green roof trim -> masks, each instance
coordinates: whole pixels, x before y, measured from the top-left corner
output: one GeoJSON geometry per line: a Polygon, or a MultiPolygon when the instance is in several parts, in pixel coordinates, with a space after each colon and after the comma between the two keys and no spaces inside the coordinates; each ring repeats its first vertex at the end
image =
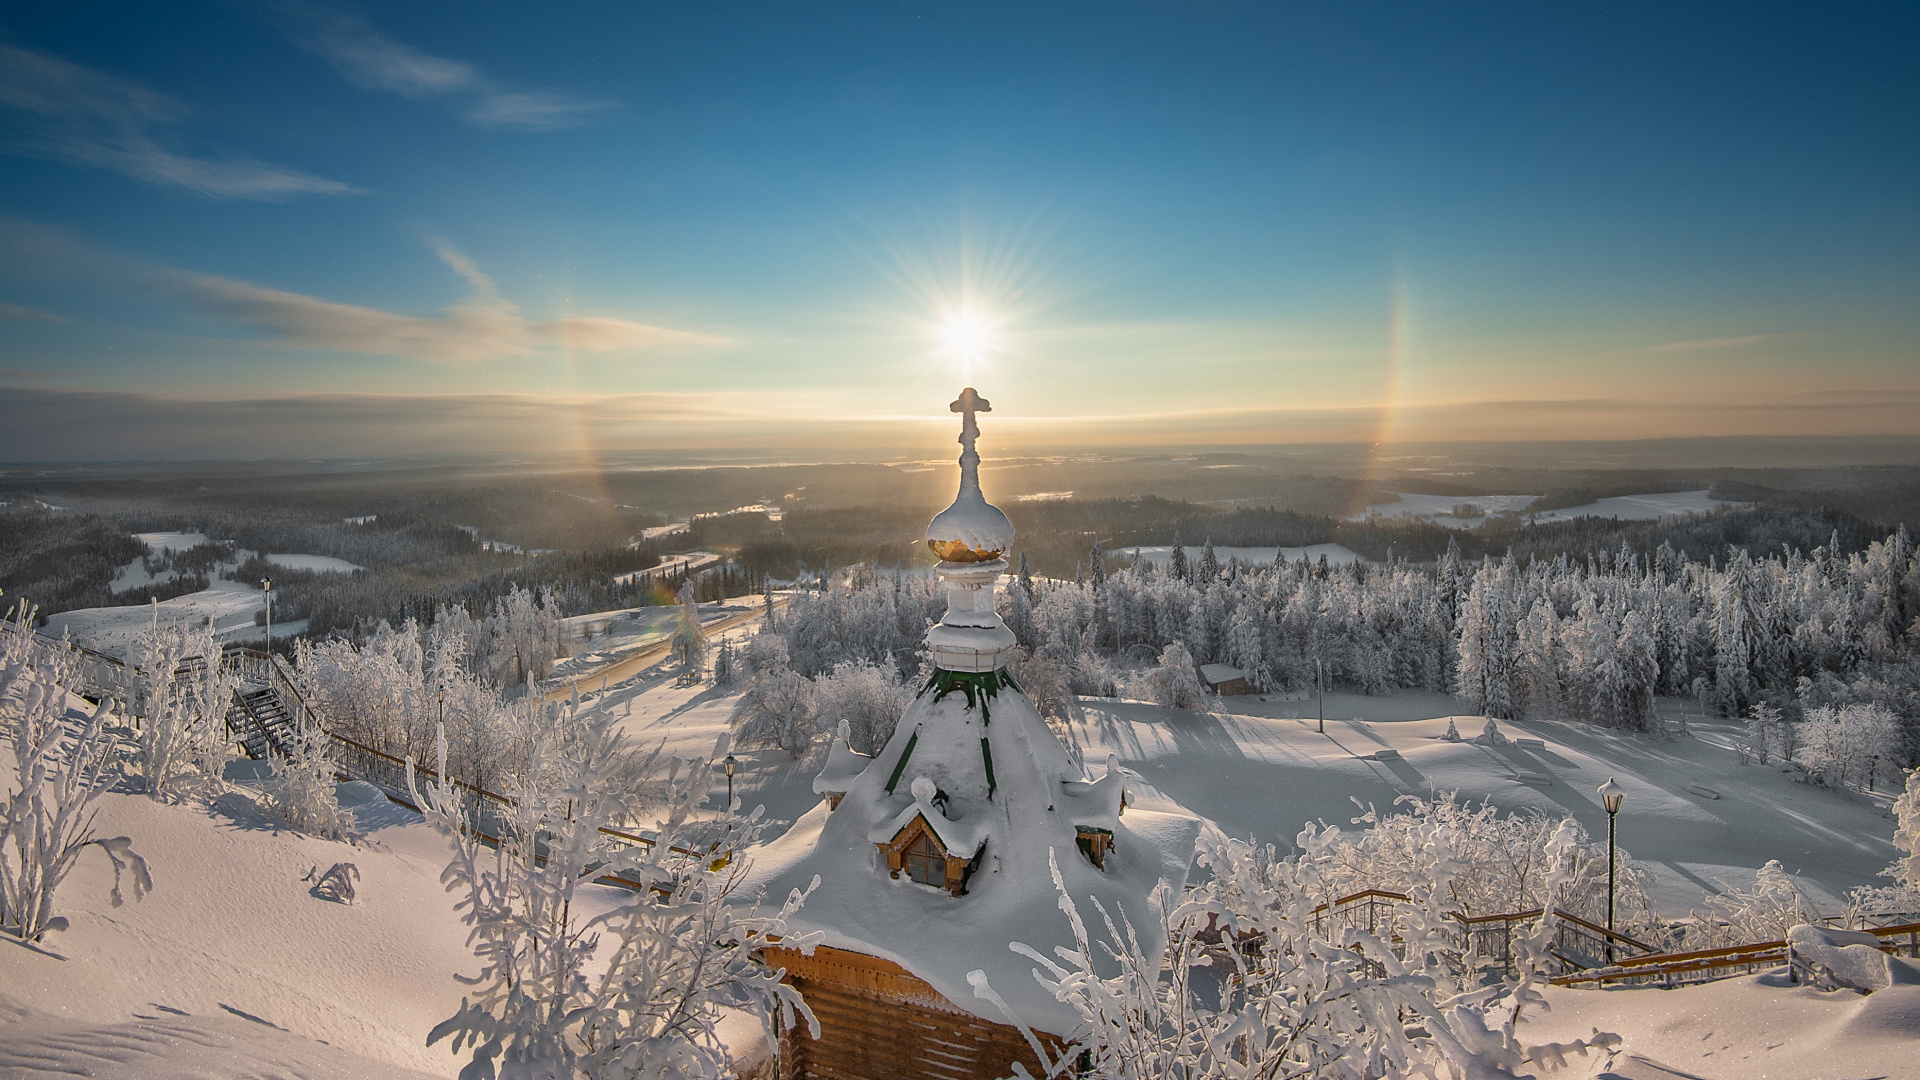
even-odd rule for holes
{"type": "Polygon", "coordinates": [[[889,796],[893,793],[917,743],[918,728],[910,736],[902,754],[891,773],[885,789],[889,796]]]}
{"type": "Polygon", "coordinates": [[[968,708],[979,707],[985,723],[990,723],[989,700],[995,697],[1002,687],[1020,692],[1019,688],[1004,669],[985,672],[957,672],[944,669],[935,669],[921,693],[934,689],[936,703],[950,692],[961,691],[967,696],[968,708]]]}
{"type": "Polygon", "coordinates": [[[985,771],[989,784],[989,798],[991,799],[997,788],[989,739],[983,736],[980,741],[985,771]]]}

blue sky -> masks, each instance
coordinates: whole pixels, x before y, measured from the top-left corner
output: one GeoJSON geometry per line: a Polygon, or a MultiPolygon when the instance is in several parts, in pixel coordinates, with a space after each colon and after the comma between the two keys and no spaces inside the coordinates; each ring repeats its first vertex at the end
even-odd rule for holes
{"type": "MultiPolygon", "coordinates": [[[[139,419],[135,452],[251,455],[276,432],[294,453],[599,445],[816,444],[897,439],[939,416],[961,380],[978,383],[1014,441],[1088,442],[1920,433],[1920,9],[1913,4],[1620,6],[1349,4],[254,4],[10,5],[0,16],[0,388],[47,416],[139,419]],[[170,437],[188,422],[228,433],[170,437]]],[[[14,435],[0,457],[38,457],[14,435]]]]}

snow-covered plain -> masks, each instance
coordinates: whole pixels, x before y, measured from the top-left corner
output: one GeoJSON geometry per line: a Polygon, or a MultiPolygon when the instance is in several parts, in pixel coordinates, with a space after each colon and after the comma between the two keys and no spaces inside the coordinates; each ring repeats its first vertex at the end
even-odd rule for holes
{"type": "Polygon", "coordinates": [[[1565,521],[1583,517],[1616,518],[1622,520],[1652,520],[1745,504],[1710,498],[1706,490],[1682,492],[1657,493],[1612,497],[1577,506],[1526,514],[1527,508],[1540,497],[1536,495],[1434,495],[1402,492],[1395,502],[1368,505],[1354,520],[1375,516],[1386,518],[1425,518],[1445,528],[1472,529],[1485,523],[1489,515],[1522,514],[1537,522],[1565,521]],[[1456,516],[1454,510],[1464,505],[1475,507],[1482,513],[1463,517],[1456,516]]]}
{"type": "Polygon", "coordinates": [[[1579,506],[1538,512],[1533,518],[1541,522],[1567,520],[1582,517],[1617,518],[1621,520],[1652,520],[1679,515],[1705,512],[1722,507],[1748,505],[1710,498],[1706,490],[1624,496],[1605,499],[1579,506]]]}
{"type": "Polygon", "coordinates": [[[264,556],[271,564],[289,569],[317,572],[346,573],[362,570],[364,567],[336,557],[307,554],[287,554],[275,553],[264,556]]]}
{"type": "MultiPolygon", "coordinates": [[[[207,589],[157,603],[159,620],[197,623],[211,619],[225,642],[261,641],[266,628],[254,625],[254,615],[264,607],[259,586],[215,577],[207,589]]],[[[151,624],[155,614],[153,604],[77,609],[49,616],[44,632],[57,638],[64,632],[87,647],[125,659],[131,659],[136,638],[151,624]]],[[[276,638],[301,633],[305,628],[305,620],[283,622],[276,620],[272,630],[276,638]]]]}
{"type": "MultiPolygon", "coordinates": [[[[1358,554],[1340,544],[1319,544],[1303,547],[1215,547],[1216,557],[1223,565],[1235,557],[1243,564],[1272,563],[1278,554],[1284,554],[1288,561],[1298,562],[1303,556],[1314,562],[1323,556],[1333,565],[1344,565],[1362,561],[1358,554]]],[[[1166,566],[1171,560],[1171,546],[1140,546],[1116,549],[1112,554],[1134,558],[1155,566],[1166,566]]],[[[1204,549],[1204,544],[1184,546],[1190,564],[1199,559],[1204,549]]]]}

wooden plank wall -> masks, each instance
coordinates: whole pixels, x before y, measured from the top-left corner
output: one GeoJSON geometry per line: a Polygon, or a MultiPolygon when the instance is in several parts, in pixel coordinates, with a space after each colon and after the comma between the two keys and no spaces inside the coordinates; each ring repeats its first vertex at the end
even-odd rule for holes
{"type": "MultiPolygon", "coordinates": [[[[1011,1074],[1013,1061],[1021,1061],[1032,1075],[1040,1075],[1040,1066],[1025,1038],[1014,1027],[988,1022],[961,1010],[928,984],[897,965],[872,956],[820,946],[812,958],[777,946],[762,949],[763,960],[770,966],[786,968],[786,980],[798,988],[821,1024],[821,1039],[811,1039],[803,1025],[783,1038],[781,1080],[991,1080],[1011,1074]]],[[[1059,1042],[1042,1034],[1051,1048],[1059,1042]]]]}

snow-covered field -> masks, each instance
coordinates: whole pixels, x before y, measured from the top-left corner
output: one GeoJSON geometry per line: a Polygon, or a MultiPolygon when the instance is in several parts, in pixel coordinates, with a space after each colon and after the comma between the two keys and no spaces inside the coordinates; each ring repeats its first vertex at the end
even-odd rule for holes
{"type": "Polygon", "coordinates": [[[365,568],[345,560],[329,556],[306,554],[285,554],[275,553],[264,556],[271,564],[290,569],[318,572],[350,573],[365,568]]]}
{"type": "Polygon", "coordinates": [[[1617,518],[1623,520],[1651,520],[1692,513],[1700,513],[1722,507],[1739,506],[1747,504],[1709,498],[1707,490],[1625,496],[1605,499],[1575,507],[1543,511],[1533,517],[1540,522],[1566,520],[1581,517],[1617,518]]]}
{"type": "Polygon", "coordinates": [[[203,533],[168,532],[134,533],[136,538],[145,544],[151,553],[158,554],[171,551],[176,553],[185,551],[208,542],[209,538],[203,533]]]}
{"type": "MultiPolygon", "coordinates": [[[[1540,496],[1534,495],[1438,495],[1400,493],[1396,502],[1369,505],[1355,520],[1376,516],[1386,518],[1426,518],[1445,528],[1468,529],[1484,524],[1490,514],[1523,513],[1540,496]],[[1481,513],[1464,517],[1455,516],[1454,511],[1464,505],[1476,507],[1481,513]]],[[[1578,506],[1544,511],[1529,516],[1533,521],[1545,522],[1570,520],[1582,517],[1617,518],[1621,520],[1655,520],[1672,516],[1705,512],[1719,507],[1747,505],[1710,498],[1706,490],[1684,492],[1643,494],[1609,498],[1578,506]]]]}
{"type": "Polygon", "coordinates": [[[1355,516],[1357,520],[1376,515],[1385,518],[1413,518],[1430,517],[1437,524],[1450,528],[1472,528],[1484,523],[1486,515],[1522,511],[1540,497],[1536,495],[1503,495],[1481,496],[1398,493],[1399,497],[1395,502],[1370,505],[1360,514],[1355,516]],[[1454,510],[1464,504],[1477,507],[1483,514],[1463,518],[1454,516],[1454,510]]]}
{"type": "MultiPolygon", "coordinates": [[[[215,577],[207,589],[160,602],[157,606],[160,621],[202,622],[211,618],[225,642],[261,641],[266,629],[253,623],[254,614],[264,608],[259,586],[215,577]]],[[[136,637],[152,623],[155,613],[152,604],[78,609],[49,616],[44,632],[58,638],[64,631],[75,641],[102,652],[130,660],[136,637]]],[[[301,633],[305,628],[305,620],[284,622],[276,620],[273,629],[276,638],[301,633]]]]}
{"type": "MultiPolygon", "coordinates": [[[[1235,557],[1243,564],[1272,563],[1278,554],[1284,554],[1287,560],[1297,562],[1303,556],[1314,562],[1324,556],[1331,565],[1343,565],[1361,561],[1358,554],[1340,544],[1320,544],[1304,547],[1215,547],[1216,557],[1223,565],[1235,557]]],[[[1140,546],[1115,549],[1113,555],[1132,557],[1155,566],[1166,566],[1171,560],[1171,546],[1140,546]]],[[[1185,551],[1190,564],[1199,558],[1204,549],[1203,545],[1185,545],[1185,551]]]]}

